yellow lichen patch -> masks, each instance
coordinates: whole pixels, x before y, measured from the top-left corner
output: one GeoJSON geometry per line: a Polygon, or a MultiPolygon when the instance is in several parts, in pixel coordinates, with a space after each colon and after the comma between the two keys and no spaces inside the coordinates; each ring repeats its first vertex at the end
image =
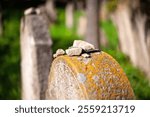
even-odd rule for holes
{"type": "MultiPolygon", "coordinates": [[[[53,61],[51,71],[49,78],[50,79],[49,83],[51,83],[48,85],[51,85],[52,81],[58,82],[59,81],[60,85],[67,85],[71,87],[71,83],[76,85],[73,87],[71,92],[74,92],[74,95],[70,94],[71,96],[68,95],[69,99],[134,99],[134,94],[129,81],[122,69],[115,59],[114,60],[111,56],[104,52],[95,52],[97,53],[92,53],[90,58],[85,58],[81,56],[76,56],[70,57],[66,55],[58,57],[53,61]],[[65,63],[62,67],[60,63],[65,63]],[[59,80],[59,79],[64,81],[62,82],[60,81],[59,80]],[[54,75],[53,71],[54,72],[56,73],[54,75]],[[71,72],[70,76],[69,72],[71,72]],[[62,72],[64,73],[59,73],[62,72]]],[[[70,90],[68,87],[64,88],[64,92],[70,90]]],[[[54,93],[63,93],[63,91],[58,91],[54,93]]],[[[57,88],[55,87],[51,87],[51,89],[53,88],[57,88]]],[[[58,85],[53,85],[56,86],[58,85]]]]}

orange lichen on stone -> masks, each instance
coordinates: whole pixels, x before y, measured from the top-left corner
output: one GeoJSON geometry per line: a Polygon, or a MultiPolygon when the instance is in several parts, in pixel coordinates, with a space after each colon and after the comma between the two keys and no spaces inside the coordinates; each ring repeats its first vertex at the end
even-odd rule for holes
{"type": "Polygon", "coordinates": [[[47,99],[98,99],[113,99],[111,100],[120,99],[134,99],[134,94],[129,81],[127,77],[120,66],[116,60],[106,53],[104,52],[97,52],[95,53],[91,53],[90,58],[85,58],[81,56],[73,56],[71,57],[66,55],[58,57],[53,61],[50,74],[49,77],[49,84],[47,92],[47,99]]]}

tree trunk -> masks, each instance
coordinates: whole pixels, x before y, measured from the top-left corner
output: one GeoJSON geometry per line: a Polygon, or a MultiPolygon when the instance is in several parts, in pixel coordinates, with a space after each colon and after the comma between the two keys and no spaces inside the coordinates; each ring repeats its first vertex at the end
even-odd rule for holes
{"type": "Polygon", "coordinates": [[[128,1],[124,3],[120,3],[116,11],[112,16],[112,18],[116,25],[118,29],[119,39],[120,43],[120,47],[123,52],[130,57],[131,60],[134,65],[142,69],[146,74],[150,76],[150,19],[150,15],[148,11],[150,10],[149,6],[150,5],[146,5],[145,1],[135,0],[137,1],[128,1]],[[144,10],[145,8],[145,12],[144,10]],[[147,10],[148,8],[149,10],[147,10]]]}
{"type": "Polygon", "coordinates": [[[22,99],[45,99],[45,91],[47,88],[48,76],[50,63],[51,61],[52,52],[50,47],[51,47],[52,42],[49,36],[47,24],[42,16],[42,15],[31,14],[27,14],[21,21],[21,57],[22,59],[21,64],[22,84],[22,99]]]}
{"type": "Polygon", "coordinates": [[[87,27],[86,36],[85,40],[90,43],[94,45],[96,48],[100,48],[99,37],[99,7],[100,3],[99,5],[99,0],[87,0],[87,4],[86,2],[87,6],[87,27]]]}

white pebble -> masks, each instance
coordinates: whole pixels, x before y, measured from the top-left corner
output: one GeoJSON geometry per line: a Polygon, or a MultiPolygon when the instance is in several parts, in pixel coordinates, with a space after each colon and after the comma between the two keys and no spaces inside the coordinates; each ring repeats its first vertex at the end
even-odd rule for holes
{"type": "Polygon", "coordinates": [[[95,49],[94,45],[90,44],[90,43],[80,40],[75,40],[73,44],[73,47],[81,48],[85,50],[94,50],[95,49]]]}
{"type": "Polygon", "coordinates": [[[66,50],[66,54],[69,56],[77,56],[81,55],[82,51],[82,49],[80,48],[70,48],[66,50]]]}

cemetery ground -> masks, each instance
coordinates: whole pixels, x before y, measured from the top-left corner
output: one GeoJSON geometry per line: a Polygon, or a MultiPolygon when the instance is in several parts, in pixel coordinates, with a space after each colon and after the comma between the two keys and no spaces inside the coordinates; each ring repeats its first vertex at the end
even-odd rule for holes
{"type": "MultiPolygon", "coordinates": [[[[4,23],[4,30],[3,34],[0,38],[0,69],[0,99],[21,99],[21,84],[20,63],[20,40],[19,42],[20,36],[19,32],[20,28],[20,21],[22,14],[19,12],[13,11],[13,13],[5,12],[4,14],[5,18],[4,23]]],[[[128,57],[121,53],[118,48],[118,40],[117,31],[115,27],[112,23],[111,21],[102,21],[100,24],[101,29],[105,32],[109,43],[107,47],[101,47],[101,50],[105,51],[111,55],[117,60],[124,70],[130,81],[136,97],[136,99],[150,99],[150,84],[143,72],[136,68],[132,66],[128,57]]],[[[60,9],[58,11],[58,19],[56,23],[51,25],[50,28],[49,32],[53,42],[52,48],[54,53],[58,48],[62,48],[65,49],[71,45],[72,45],[73,40],[78,39],[84,39],[76,34],[77,28],[78,28],[76,24],[78,20],[79,16],[83,15],[82,14],[81,12],[76,12],[74,17],[75,19],[75,24],[73,28],[72,29],[68,29],[65,25],[65,15],[64,10],[60,9]]]]}

